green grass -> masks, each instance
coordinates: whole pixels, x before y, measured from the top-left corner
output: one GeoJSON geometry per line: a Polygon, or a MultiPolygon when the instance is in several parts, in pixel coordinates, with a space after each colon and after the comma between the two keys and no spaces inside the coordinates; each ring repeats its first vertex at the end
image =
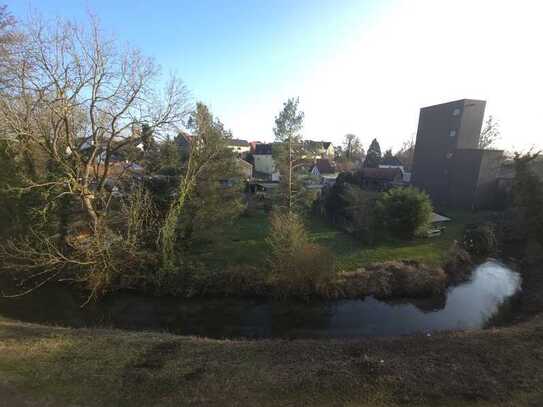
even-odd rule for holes
{"type": "Polygon", "coordinates": [[[522,326],[490,330],[403,337],[347,340],[217,340],[152,333],[123,332],[118,330],[57,328],[0,320],[0,406],[28,405],[37,406],[217,406],[399,406],[403,405],[426,406],[535,406],[543,393],[543,337],[542,322],[540,318],[522,326]]]}
{"type": "MultiPolygon", "coordinates": [[[[311,240],[329,248],[335,253],[339,271],[351,271],[371,263],[392,260],[416,260],[432,265],[438,265],[442,263],[443,256],[454,240],[461,239],[465,224],[473,222],[478,215],[459,211],[449,214],[453,221],[448,223],[445,231],[441,236],[433,238],[419,238],[412,241],[388,240],[372,246],[365,245],[338,229],[320,219],[312,218],[307,222],[311,240]]],[[[213,257],[217,264],[237,265],[244,264],[255,266],[262,266],[262,261],[267,257],[267,248],[265,239],[269,229],[268,215],[263,212],[258,212],[254,215],[241,217],[236,223],[225,232],[225,239],[213,257]]]]}

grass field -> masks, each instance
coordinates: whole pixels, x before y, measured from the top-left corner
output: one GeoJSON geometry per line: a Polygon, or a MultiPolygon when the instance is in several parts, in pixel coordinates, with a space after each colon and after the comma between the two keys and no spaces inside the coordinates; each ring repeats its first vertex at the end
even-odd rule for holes
{"type": "MultiPolygon", "coordinates": [[[[312,218],[307,222],[311,240],[329,248],[336,254],[338,271],[351,271],[371,263],[392,260],[417,260],[432,265],[437,265],[441,264],[443,256],[454,240],[461,239],[465,224],[473,221],[477,215],[463,212],[456,212],[450,215],[453,220],[448,223],[445,231],[441,236],[433,238],[421,238],[410,241],[388,240],[373,246],[364,245],[345,233],[319,219],[312,218]]],[[[262,211],[254,215],[241,217],[233,226],[226,231],[226,238],[218,253],[214,253],[215,259],[229,265],[246,264],[260,266],[267,253],[265,238],[269,229],[268,215],[262,211]]]]}
{"type": "Polygon", "coordinates": [[[115,330],[55,328],[0,320],[0,406],[128,406],[438,406],[539,406],[543,396],[543,324],[541,318],[515,327],[483,331],[461,332],[393,338],[346,340],[216,340],[156,333],[134,333],[115,330]]]}

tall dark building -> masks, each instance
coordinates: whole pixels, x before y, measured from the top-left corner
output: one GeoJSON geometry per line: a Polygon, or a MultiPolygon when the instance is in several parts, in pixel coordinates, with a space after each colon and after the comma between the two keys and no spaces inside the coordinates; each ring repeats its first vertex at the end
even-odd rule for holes
{"type": "Polygon", "coordinates": [[[496,150],[480,150],[478,146],[486,102],[479,100],[462,99],[457,101],[422,108],[420,112],[414,158],[412,180],[413,185],[427,192],[437,207],[464,208],[477,208],[491,205],[496,178],[503,152],[496,150]]]}

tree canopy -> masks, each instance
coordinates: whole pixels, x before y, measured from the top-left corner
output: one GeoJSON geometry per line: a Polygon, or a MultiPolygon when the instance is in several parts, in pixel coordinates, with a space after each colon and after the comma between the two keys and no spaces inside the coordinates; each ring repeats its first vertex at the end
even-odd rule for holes
{"type": "Polygon", "coordinates": [[[303,164],[302,160],[304,152],[303,145],[303,140],[301,132],[303,125],[304,113],[299,110],[299,98],[290,98],[283,104],[283,108],[279,114],[275,119],[275,125],[273,130],[275,135],[275,140],[278,144],[274,150],[274,158],[278,165],[281,177],[281,205],[286,208],[290,212],[298,209],[302,203],[305,192],[303,186],[296,176],[296,170],[303,164]]]}
{"type": "Polygon", "coordinates": [[[364,168],[377,168],[381,161],[381,149],[377,139],[373,139],[368,149],[364,163],[364,168]]]}

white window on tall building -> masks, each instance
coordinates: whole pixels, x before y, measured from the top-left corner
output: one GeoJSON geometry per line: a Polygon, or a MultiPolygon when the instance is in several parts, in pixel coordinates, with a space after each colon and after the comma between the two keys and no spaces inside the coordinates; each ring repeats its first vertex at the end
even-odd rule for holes
{"type": "Polygon", "coordinates": [[[449,134],[450,137],[452,138],[456,137],[456,130],[451,130],[449,134]]]}
{"type": "Polygon", "coordinates": [[[461,112],[461,109],[459,108],[455,108],[453,111],[453,116],[459,116],[461,112]]]}

